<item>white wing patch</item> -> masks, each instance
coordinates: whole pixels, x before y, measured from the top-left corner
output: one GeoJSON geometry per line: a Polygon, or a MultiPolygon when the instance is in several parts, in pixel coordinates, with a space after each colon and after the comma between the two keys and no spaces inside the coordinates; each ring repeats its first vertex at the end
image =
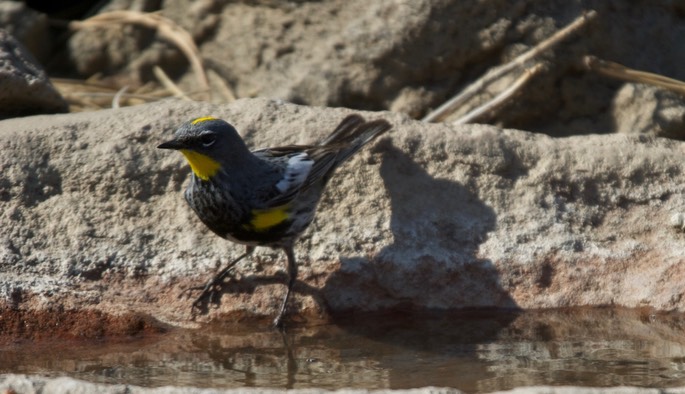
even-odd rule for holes
{"type": "Polygon", "coordinates": [[[306,153],[302,152],[294,155],[289,158],[284,176],[276,185],[276,188],[283,193],[294,187],[297,187],[305,181],[314,163],[306,153]]]}

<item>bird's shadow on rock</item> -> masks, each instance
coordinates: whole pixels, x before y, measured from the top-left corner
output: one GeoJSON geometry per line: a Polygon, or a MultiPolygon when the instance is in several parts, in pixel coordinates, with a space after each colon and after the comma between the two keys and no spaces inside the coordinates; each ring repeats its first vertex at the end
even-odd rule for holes
{"type": "MultiPolygon", "coordinates": [[[[480,169],[464,164],[449,171],[464,171],[468,186],[455,181],[433,177],[405,151],[393,145],[388,138],[376,144],[376,150],[382,153],[380,172],[390,201],[390,229],[393,241],[371,258],[357,256],[342,257],[340,269],[330,276],[322,291],[333,320],[336,324],[360,330],[362,325],[356,324],[352,315],[364,315],[357,312],[375,310],[386,313],[430,319],[466,310],[498,309],[517,310],[516,303],[500,285],[498,270],[492,261],[478,256],[479,247],[496,227],[496,212],[475,194],[480,169]]],[[[498,320],[494,327],[505,327],[515,314],[503,313],[511,319],[498,320]]],[[[499,330],[482,330],[493,335],[499,330]]],[[[372,337],[375,329],[367,332],[372,337]]]]}

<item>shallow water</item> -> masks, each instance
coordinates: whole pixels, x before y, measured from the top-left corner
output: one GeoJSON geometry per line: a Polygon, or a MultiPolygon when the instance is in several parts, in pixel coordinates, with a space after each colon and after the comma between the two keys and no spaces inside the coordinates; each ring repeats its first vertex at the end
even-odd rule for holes
{"type": "Polygon", "coordinates": [[[50,342],[32,343],[23,341],[0,347],[0,372],[66,376],[102,383],[124,383],[145,386],[160,386],[313,388],[408,388],[430,386],[454,387],[469,392],[486,392],[530,385],[636,386],[659,387],[685,386],[685,316],[618,309],[517,312],[505,311],[449,314],[439,313],[412,315],[360,315],[323,326],[290,329],[283,333],[263,328],[209,327],[196,331],[178,330],[154,337],[119,340],[50,342]]]}

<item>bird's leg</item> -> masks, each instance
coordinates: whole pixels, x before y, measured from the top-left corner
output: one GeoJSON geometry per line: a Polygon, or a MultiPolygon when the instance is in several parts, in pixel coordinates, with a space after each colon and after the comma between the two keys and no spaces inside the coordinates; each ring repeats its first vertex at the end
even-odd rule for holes
{"type": "Polygon", "coordinates": [[[295,259],[294,253],[292,245],[288,245],[283,248],[285,252],[287,257],[287,269],[289,277],[286,293],[281,307],[278,315],[274,320],[273,325],[278,328],[282,327],[282,319],[285,314],[290,294],[298,273],[297,265],[295,259]]]}
{"type": "Polygon", "coordinates": [[[254,250],[254,246],[247,246],[245,252],[231,262],[212,278],[207,283],[202,289],[201,293],[192,304],[191,310],[197,309],[201,309],[201,307],[206,298],[208,298],[207,302],[213,302],[219,291],[220,286],[225,278],[228,274],[230,269],[236,265],[240,261],[251,254],[254,250]]]}

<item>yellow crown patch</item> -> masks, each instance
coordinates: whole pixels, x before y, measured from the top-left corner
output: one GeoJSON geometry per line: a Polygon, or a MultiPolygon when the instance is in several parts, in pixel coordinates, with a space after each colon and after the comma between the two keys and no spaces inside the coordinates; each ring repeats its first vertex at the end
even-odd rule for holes
{"type": "Polygon", "coordinates": [[[217,120],[217,118],[210,116],[205,116],[207,117],[203,117],[197,118],[192,121],[191,122],[192,125],[196,125],[200,123],[213,120],[217,120]]]}

